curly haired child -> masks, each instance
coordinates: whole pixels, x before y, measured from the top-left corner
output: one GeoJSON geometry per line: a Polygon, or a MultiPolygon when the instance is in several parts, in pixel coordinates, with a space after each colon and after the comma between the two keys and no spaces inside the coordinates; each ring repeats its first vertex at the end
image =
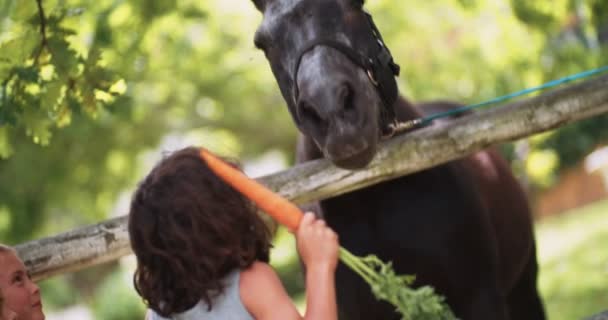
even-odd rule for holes
{"type": "Polygon", "coordinates": [[[147,319],[214,320],[322,319],[326,320],[337,319],[334,276],[339,250],[337,235],[311,213],[307,213],[295,234],[298,251],[306,268],[307,308],[304,317],[299,314],[275,272],[269,265],[270,233],[253,204],[215,175],[199,156],[200,149],[191,147],[174,152],[157,164],[139,185],[132,198],[128,227],[132,247],[137,259],[137,267],[134,277],[134,286],[149,308],[147,319]]]}

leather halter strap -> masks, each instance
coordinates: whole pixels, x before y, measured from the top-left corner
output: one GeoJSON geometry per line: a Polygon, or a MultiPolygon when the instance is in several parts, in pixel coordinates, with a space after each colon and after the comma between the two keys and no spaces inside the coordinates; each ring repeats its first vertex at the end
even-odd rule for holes
{"type": "Polygon", "coordinates": [[[299,94],[299,89],[297,83],[297,78],[298,72],[302,58],[306,53],[318,46],[327,46],[339,51],[346,56],[353,62],[365,71],[369,79],[376,88],[383,103],[383,111],[381,115],[383,135],[392,135],[396,121],[393,105],[397,99],[398,91],[394,77],[399,75],[400,69],[399,65],[395,63],[389,50],[386,46],[370,14],[366,12],[364,12],[370,25],[374,37],[377,43],[377,49],[367,55],[341,42],[327,38],[315,39],[306,44],[299,52],[293,72],[293,98],[296,105],[299,94]]]}

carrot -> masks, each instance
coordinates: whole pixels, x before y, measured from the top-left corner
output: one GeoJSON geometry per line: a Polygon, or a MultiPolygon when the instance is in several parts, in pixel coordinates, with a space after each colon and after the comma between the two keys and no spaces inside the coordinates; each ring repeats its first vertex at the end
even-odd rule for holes
{"type": "Polygon", "coordinates": [[[281,224],[285,226],[293,232],[297,229],[304,213],[296,206],[292,203],[256,181],[248,177],[242,172],[223,161],[206,150],[201,147],[200,155],[211,169],[228,184],[251,200],[260,208],[281,224]]]}

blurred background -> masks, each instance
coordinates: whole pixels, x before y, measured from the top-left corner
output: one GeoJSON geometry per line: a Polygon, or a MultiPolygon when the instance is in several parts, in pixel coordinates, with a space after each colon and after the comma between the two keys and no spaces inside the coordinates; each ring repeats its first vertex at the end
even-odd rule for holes
{"type": "MultiPolygon", "coordinates": [[[[52,235],[126,213],[132,188],[164,153],[187,145],[202,145],[217,152],[242,159],[247,173],[254,178],[293,166],[296,131],[263,54],[253,47],[253,35],[261,16],[249,0],[0,0],[0,242],[13,245],[52,235]]],[[[608,0],[391,0],[368,0],[366,4],[403,72],[398,79],[401,93],[412,100],[441,99],[475,103],[564,76],[608,64],[608,0]]],[[[536,218],[538,253],[541,265],[539,285],[550,319],[579,319],[608,308],[608,148],[608,116],[604,115],[500,147],[528,191],[536,218]]],[[[133,257],[127,257],[113,263],[45,280],[41,284],[48,319],[143,319],[144,305],[132,288],[133,257]]],[[[302,305],[303,283],[291,236],[280,228],[275,238],[272,259],[291,295],[302,305]]]]}

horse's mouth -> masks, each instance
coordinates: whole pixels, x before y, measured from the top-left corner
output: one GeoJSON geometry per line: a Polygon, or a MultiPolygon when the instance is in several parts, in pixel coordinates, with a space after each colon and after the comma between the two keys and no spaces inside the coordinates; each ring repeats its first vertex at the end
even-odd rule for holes
{"type": "Polygon", "coordinates": [[[372,160],[376,154],[376,150],[375,146],[371,146],[355,154],[350,155],[346,157],[337,157],[327,154],[326,157],[331,160],[333,164],[341,168],[351,170],[356,170],[365,168],[372,160]]]}
{"type": "Polygon", "coordinates": [[[325,157],[338,167],[345,169],[352,170],[363,169],[372,161],[377,151],[378,138],[372,134],[377,129],[369,125],[357,126],[352,126],[349,135],[341,136],[332,136],[326,137],[325,144],[318,144],[321,148],[325,157]]]}

